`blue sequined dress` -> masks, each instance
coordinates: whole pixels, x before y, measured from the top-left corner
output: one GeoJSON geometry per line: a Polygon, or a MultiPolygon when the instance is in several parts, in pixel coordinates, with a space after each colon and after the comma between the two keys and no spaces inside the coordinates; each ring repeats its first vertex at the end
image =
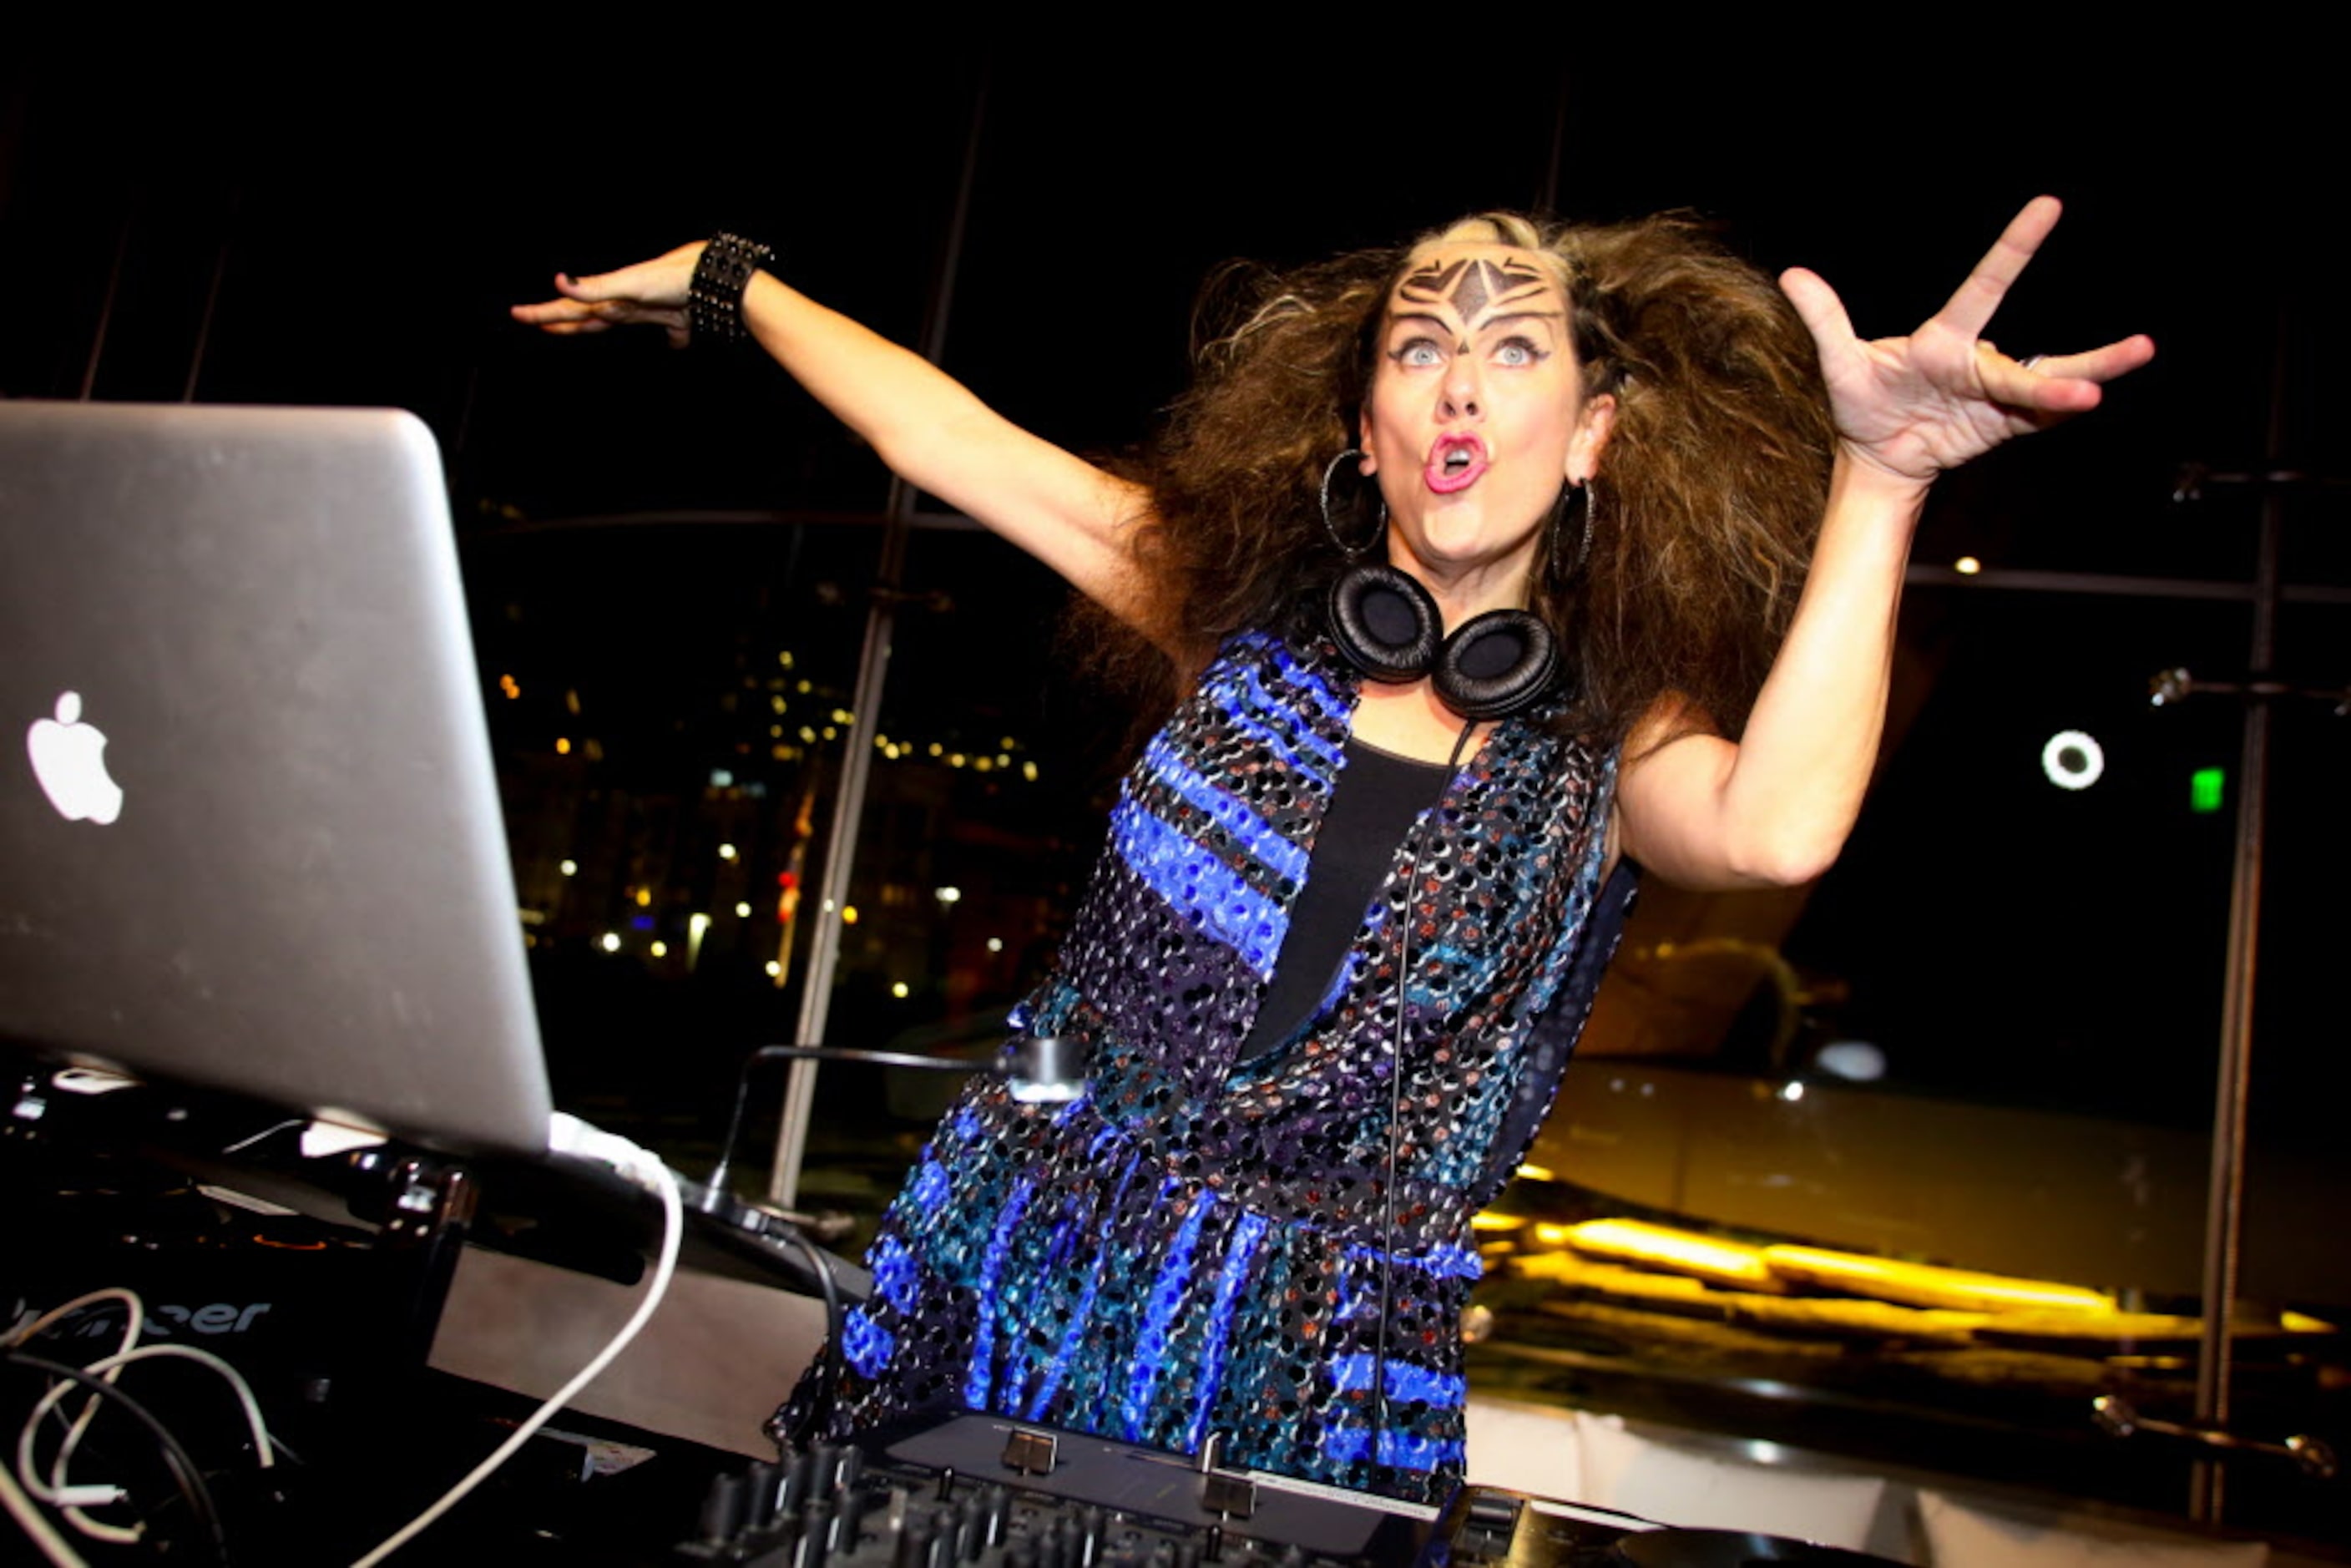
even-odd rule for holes
{"type": "Polygon", "coordinates": [[[1458,1322],[1480,1270],[1468,1223],[1514,1166],[1549,1103],[1622,912],[1618,897],[1594,920],[1614,756],[1525,720],[1506,720],[1409,832],[1319,1012],[1277,1050],[1237,1066],[1342,766],[1358,680],[1329,644],[1249,634],[1230,641],[1125,781],[1107,846],[1052,976],[1015,1016],[1021,1030],[1081,1041],[1091,1067],[1087,1095],[1063,1107],[1024,1107],[991,1082],[967,1091],[928,1144],[868,1255],[876,1291],[844,1328],[847,1375],[832,1424],[844,1432],[951,1402],[1186,1453],[1216,1430],[1231,1462],[1408,1497],[1437,1499],[1460,1473],[1464,1390],[1458,1322]],[[1407,963],[1394,1232],[1382,1214],[1399,959],[1407,963]],[[1374,1416],[1374,1377],[1386,1383],[1385,1413],[1374,1416]],[[1381,1354],[1383,1256],[1389,1300],[1381,1354]]]}

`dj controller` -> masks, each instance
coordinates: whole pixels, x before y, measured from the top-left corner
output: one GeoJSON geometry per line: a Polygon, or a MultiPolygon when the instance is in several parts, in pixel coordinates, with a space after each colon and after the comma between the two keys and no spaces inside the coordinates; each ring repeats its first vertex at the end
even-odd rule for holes
{"type": "Polygon", "coordinates": [[[1173,1455],[972,1413],[925,1426],[876,1433],[861,1444],[818,1444],[714,1479],[693,1539],[676,1546],[673,1562],[762,1568],[1400,1568],[1489,1564],[1496,1568],[1670,1568],[1771,1563],[1867,1564],[1884,1560],[1761,1535],[1664,1528],[1616,1512],[1491,1488],[1465,1486],[1440,1510],[1265,1474],[1235,1470],[1173,1455]]]}

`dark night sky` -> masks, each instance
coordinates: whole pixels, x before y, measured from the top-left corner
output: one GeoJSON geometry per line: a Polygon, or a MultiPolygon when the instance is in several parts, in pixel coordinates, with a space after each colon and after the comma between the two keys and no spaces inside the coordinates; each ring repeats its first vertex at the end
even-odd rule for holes
{"type": "MultiPolygon", "coordinates": [[[[2321,289],[2319,110],[2294,83],[2252,77],[2252,47],[2199,39],[2194,61],[2035,55],[2012,66],[1918,67],[1887,37],[1888,80],[1824,74],[1788,46],[1716,40],[1703,52],[1597,50],[1554,68],[1385,57],[1364,47],[1242,58],[1207,43],[1163,42],[1149,57],[1078,70],[1006,46],[994,68],[951,363],[1012,413],[1079,447],[1131,441],[1180,382],[1190,298],[1207,270],[1232,256],[1281,262],[1398,238],[1467,209],[1536,203],[1552,184],[1553,129],[1565,109],[1555,195],[1562,212],[1598,218],[1685,205],[1728,221],[1733,240],[1771,268],[1802,261],[1841,287],[1865,330],[1900,330],[1932,307],[2019,204],[2044,188],[2069,200],[2071,216],[1996,328],[2003,340],[2040,346],[2149,330],[2165,355],[2118,419],[2158,462],[2255,444],[2275,300],[2293,298],[2301,340],[2340,337],[2333,289],[2321,289]]],[[[705,405],[663,416],[695,375],[548,353],[507,330],[496,308],[553,271],[622,262],[727,224],[775,238],[809,287],[897,336],[914,333],[970,123],[979,51],[804,48],[772,57],[747,39],[739,66],[538,57],[411,36],[397,58],[279,75],[201,55],[170,71],[44,68],[36,50],[15,63],[0,205],[16,298],[38,302],[0,329],[0,371],[12,395],[74,391],[120,223],[135,211],[130,268],[100,395],[177,396],[218,241],[235,236],[202,395],[413,405],[496,487],[562,508],[612,482],[674,505],[681,484],[773,506],[773,471],[717,441],[677,457],[674,437],[725,417],[705,405]],[[619,431],[644,460],[577,461],[619,431]]],[[[2335,423],[2307,397],[2304,423],[2335,423]]]]}
{"type": "MultiPolygon", "coordinates": [[[[115,246],[128,241],[99,396],[170,401],[184,385],[215,263],[226,256],[198,394],[208,401],[401,403],[425,416],[448,452],[462,529],[487,505],[540,519],[660,507],[872,508],[879,469],[779,377],[635,342],[550,343],[511,328],[502,307],[543,293],[549,273],[614,266],[726,225],[775,239],[796,282],[901,340],[916,332],[984,74],[988,103],[947,366],[1017,419],[1084,451],[1135,440],[1181,384],[1193,291],[1227,257],[1287,262],[1397,239],[1468,209],[1541,202],[1593,219],[1685,205],[1726,221],[1731,240],[1766,267],[1808,264],[1838,286],[1865,333],[1901,331],[1933,308],[2018,205],[2043,189],[2066,199],[2068,217],[1992,330],[2011,350],[2061,350],[2147,330],[2161,352],[2094,421],[2000,455],[1947,484],[1920,540],[1922,560],[1975,552],[1995,566],[2241,578],[2251,565],[2252,507],[2240,497],[2182,508],[2168,498],[2183,460],[2240,466],[2262,454],[2276,344],[2284,341],[2287,459],[2342,472],[2343,396],[2331,371],[2350,335],[2323,228],[2340,183],[2314,44],[2253,31],[2091,53],[2011,36],[1959,51],[1874,30],[1869,71],[1760,35],[1677,46],[1582,33],[1565,53],[1432,24],[1405,48],[1155,39],[1148,55],[1076,69],[1014,47],[860,47],[835,39],[589,40],[552,56],[408,29],[392,51],[276,76],[213,51],[141,68],[65,67],[37,47],[10,64],[0,114],[0,392],[71,397],[80,383],[115,246]]],[[[1855,940],[1931,866],[1946,965],[2000,964],[1959,939],[2052,910],[2021,939],[2044,952],[2077,935],[2170,971],[2214,940],[2210,915],[2116,920],[2142,894],[2105,884],[2086,844],[2194,865],[2149,883],[2210,890],[2225,843],[2149,839],[2152,808],[2057,817],[2031,777],[1982,779],[1928,727],[1894,768],[1945,780],[1906,817],[1865,821],[1850,891],[1817,916],[1855,940]]],[[[2073,613],[2001,601],[1912,606],[1911,637],[1929,659],[1966,647],[1947,694],[2027,741],[2085,702],[2142,725],[2135,691],[2157,662],[2241,660],[2242,612],[2145,603],[2073,613]]],[[[2340,1037],[2291,976],[2325,967],[2344,857],[2339,828],[2278,857],[2273,971],[2294,1011],[2273,1034],[2340,1037]]],[[[2344,726],[2296,718],[2282,766],[2281,833],[2317,832],[2343,791],[2344,726]]],[[[2351,584],[2340,503],[2298,503],[2288,580],[2351,584]]],[[[2340,609],[2289,618],[2286,650],[2314,681],[2347,679],[2340,609]]],[[[2228,746],[2226,721],[2144,741],[2169,761],[2228,746]]],[[[2214,1007],[2201,983],[2143,1001],[2133,1019],[2214,1007]]],[[[1979,1034],[1997,1021],[1957,1005],[1949,1028],[1979,1034]]]]}

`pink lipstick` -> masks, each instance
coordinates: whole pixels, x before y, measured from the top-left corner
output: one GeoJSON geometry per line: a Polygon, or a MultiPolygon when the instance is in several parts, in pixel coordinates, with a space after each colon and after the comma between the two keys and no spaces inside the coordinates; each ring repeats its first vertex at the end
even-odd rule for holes
{"type": "Polygon", "coordinates": [[[1470,486],[1486,472],[1489,462],[1482,439],[1469,433],[1440,436],[1430,451],[1425,468],[1425,481],[1429,490],[1440,494],[1454,494],[1470,486]]]}

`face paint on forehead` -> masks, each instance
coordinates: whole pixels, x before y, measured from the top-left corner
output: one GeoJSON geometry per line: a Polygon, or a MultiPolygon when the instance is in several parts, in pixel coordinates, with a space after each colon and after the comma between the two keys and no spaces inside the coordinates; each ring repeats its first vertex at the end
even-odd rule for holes
{"type": "Polygon", "coordinates": [[[1539,268],[1512,257],[1498,263],[1483,257],[1462,257],[1441,267],[1434,260],[1408,276],[1398,285],[1398,298],[1416,303],[1434,303],[1448,299],[1466,326],[1473,321],[1489,304],[1520,296],[1530,289],[1541,289],[1548,280],[1539,268]]]}

